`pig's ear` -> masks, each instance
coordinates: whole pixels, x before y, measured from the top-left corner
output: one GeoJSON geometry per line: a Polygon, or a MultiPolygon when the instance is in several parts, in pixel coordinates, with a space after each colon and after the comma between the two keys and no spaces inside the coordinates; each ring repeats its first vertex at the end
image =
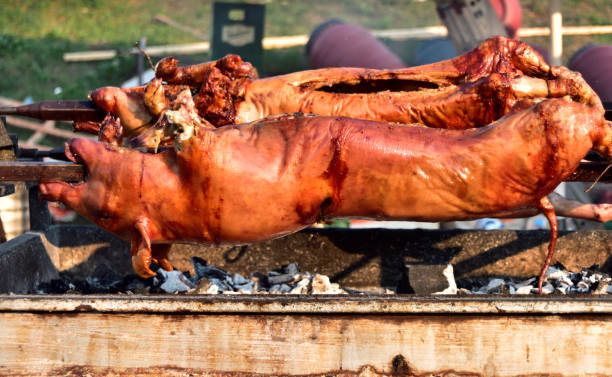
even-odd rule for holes
{"type": "Polygon", "coordinates": [[[148,278],[157,275],[149,267],[152,260],[151,251],[150,228],[150,222],[148,218],[144,217],[139,217],[134,226],[134,230],[131,242],[131,247],[132,263],[134,271],[141,277],[148,278]]]}

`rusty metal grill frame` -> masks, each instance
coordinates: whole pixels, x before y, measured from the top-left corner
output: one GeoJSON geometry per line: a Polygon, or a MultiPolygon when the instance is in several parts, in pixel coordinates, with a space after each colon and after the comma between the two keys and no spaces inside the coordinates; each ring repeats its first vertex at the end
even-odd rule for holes
{"type": "Polygon", "coordinates": [[[522,296],[481,295],[473,296],[439,295],[430,296],[408,295],[192,295],[169,296],[165,295],[2,295],[0,299],[0,312],[88,312],[111,313],[161,313],[184,314],[228,313],[235,314],[368,314],[542,314],[552,315],[571,314],[612,314],[612,295],[522,296]]]}

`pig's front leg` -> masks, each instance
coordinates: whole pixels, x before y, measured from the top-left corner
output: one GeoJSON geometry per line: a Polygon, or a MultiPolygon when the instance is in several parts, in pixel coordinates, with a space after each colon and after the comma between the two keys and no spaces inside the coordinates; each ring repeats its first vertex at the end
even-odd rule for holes
{"type": "Polygon", "coordinates": [[[151,234],[151,224],[149,219],[145,217],[140,217],[136,222],[134,226],[134,233],[131,242],[131,252],[133,269],[139,277],[146,278],[156,276],[156,273],[152,271],[149,267],[152,260],[152,254],[150,234],[151,234]]]}

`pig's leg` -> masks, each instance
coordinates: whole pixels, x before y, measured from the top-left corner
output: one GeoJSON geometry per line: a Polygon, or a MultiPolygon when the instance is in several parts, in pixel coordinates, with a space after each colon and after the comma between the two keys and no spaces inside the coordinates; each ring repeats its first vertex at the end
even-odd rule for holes
{"type": "Polygon", "coordinates": [[[166,97],[164,87],[160,78],[155,78],[146,85],[144,93],[143,101],[147,109],[153,116],[158,117],[163,113],[163,111],[170,107],[170,103],[166,97]]]}
{"type": "Polygon", "coordinates": [[[540,273],[538,281],[538,292],[542,295],[542,287],[544,278],[552,260],[554,254],[557,238],[558,232],[557,219],[555,214],[555,210],[553,206],[550,202],[547,197],[543,197],[539,202],[538,207],[547,218],[549,222],[551,231],[550,239],[547,256],[546,257],[545,262],[540,273]]]}
{"type": "Polygon", "coordinates": [[[120,118],[122,126],[125,128],[125,131],[131,131],[144,125],[148,124],[153,120],[153,116],[147,107],[144,102],[144,88],[140,87],[137,88],[123,89],[115,87],[104,87],[93,91],[90,95],[91,100],[98,106],[110,113],[120,118]]]}
{"type": "Polygon", "coordinates": [[[92,134],[98,134],[102,126],[102,122],[90,121],[75,121],[73,125],[73,131],[76,132],[84,132],[92,134]]]}
{"type": "Polygon", "coordinates": [[[135,232],[131,241],[131,251],[133,268],[137,275],[144,278],[148,278],[156,275],[156,273],[150,270],[149,266],[152,260],[151,242],[149,234],[150,233],[149,226],[149,219],[142,217],[137,220],[135,226],[135,232]]]}

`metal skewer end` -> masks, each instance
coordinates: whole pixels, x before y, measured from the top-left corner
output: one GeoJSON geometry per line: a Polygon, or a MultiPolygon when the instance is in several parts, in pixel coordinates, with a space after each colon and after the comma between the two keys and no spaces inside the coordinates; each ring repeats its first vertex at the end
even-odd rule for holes
{"type": "Polygon", "coordinates": [[[15,107],[0,107],[0,115],[13,115],[17,114],[17,108],[15,107]]]}

